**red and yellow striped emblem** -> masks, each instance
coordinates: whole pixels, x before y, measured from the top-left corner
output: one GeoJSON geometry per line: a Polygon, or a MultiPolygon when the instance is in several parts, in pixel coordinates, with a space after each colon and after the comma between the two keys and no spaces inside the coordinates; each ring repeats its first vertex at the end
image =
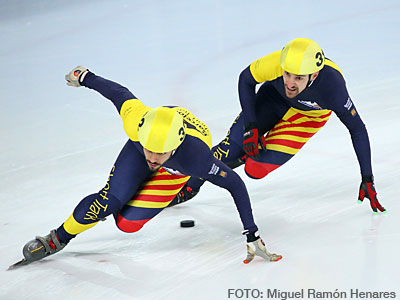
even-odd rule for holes
{"type": "Polygon", "coordinates": [[[125,204],[134,207],[151,208],[164,208],[172,201],[175,196],[189,179],[189,176],[171,174],[162,168],[161,168],[141,186],[136,194],[133,199],[125,204]]]}
{"type": "Polygon", "coordinates": [[[303,111],[291,108],[285,115],[280,122],[277,123],[273,129],[269,131],[266,137],[266,148],[269,150],[273,150],[286,153],[293,155],[297,153],[310,138],[325,125],[333,111],[327,110],[323,110],[303,111]]]}
{"type": "Polygon", "coordinates": [[[184,185],[191,177],[182,175],[176,175],[168,173],[165,169],[160,168],[157,172],[141,185],[137,192],[129,202],[127,202],[119,212],[116,221],[117,227],[124,232],[135,232],[141,229],[145,223],[146,223],[168,206],[184,185]]]}

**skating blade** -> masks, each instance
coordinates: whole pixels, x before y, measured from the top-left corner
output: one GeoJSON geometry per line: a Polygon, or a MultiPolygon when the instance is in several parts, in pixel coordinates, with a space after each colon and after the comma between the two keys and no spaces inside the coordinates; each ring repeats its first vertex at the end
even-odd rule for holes
{"type": "Polygon", "coordinates": [[[28,262],[24,257],[23,259],[14,264],[10,266],[9,267],[7,270],[12,270],[28,263],[28,262]]]}

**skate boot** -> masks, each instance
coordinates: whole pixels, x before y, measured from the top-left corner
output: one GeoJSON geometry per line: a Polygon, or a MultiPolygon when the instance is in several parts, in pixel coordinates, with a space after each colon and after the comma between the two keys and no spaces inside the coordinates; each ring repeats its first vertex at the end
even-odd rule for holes
{"type": "Polygon", "coordinates": [[[168,206],[169,207],[177,205],[187,201],[191,199],[196,196],[199,191],[196,191],[194,190],[190,187],[185,184],[181,190],[170,203],[168,206]]]}
{"type": "Polygon", "coordinates": [[[27,262],[31,262],[36,261],[53,254],[58,252],[64,248],[67,244],[63,243],[59,241],[56,235],[56,231],[52,229],[49,234],[44,237],[37,236],[34,240],[32,240],[25,244],[23,250],[23,254],[27,262]]]}

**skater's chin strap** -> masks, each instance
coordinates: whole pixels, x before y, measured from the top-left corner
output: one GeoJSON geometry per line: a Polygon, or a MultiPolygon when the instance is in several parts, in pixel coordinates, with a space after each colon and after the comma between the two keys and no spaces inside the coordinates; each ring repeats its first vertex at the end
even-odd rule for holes
{"type": "Polygon", "coordinates": [[[311,75],[313,74],[309,74],[309,77],[308,82],[306,86],[307,88],[311,87],[311,86],[315,80],[316,79],[312,80],[311,79],[311,75]]]}

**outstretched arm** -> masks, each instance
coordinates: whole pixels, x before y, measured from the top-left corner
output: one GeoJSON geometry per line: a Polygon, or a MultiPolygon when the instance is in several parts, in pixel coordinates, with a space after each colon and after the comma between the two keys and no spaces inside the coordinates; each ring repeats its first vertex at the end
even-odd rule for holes
{"type": "Polygon", "coordinates": [[[339,118],[349,130],[356,155],[361,169],[362,180],[360,187],[358,199],[360,204],[367,197],[370,201],[371,207],[374,213],[378,213],[378,211],[385,212],[386,210],[379,202],[377,198],[371,164],[371,155],[369,137],[365,126],[355,109],[353,107],[355,116],[349,116],[349,114],[341,115],[339,118]]]}
{"type": "Polygon", "coordinates": [[[127,88],[117,83],[107,79],[98,76],[91,72],[86,68],[82,66],[79,66],[75,68],[65,76],[68,85],[77,87],[82,86],[92,89],[98,92],[113,103],[117,109],[119,113],[124,102],[131,99],[137,99],[127,88]]]}
{"type": "Polygon", "coordinates": [[[367,197],[370,201],[371,207],[374,213],[378,213],[378,210],[382,212],[386,212],[386,209],[379,203],[374,183],[372,168],[370,142],[367,130],[356,108],[347,91],[347,89],[344,83],[335,88],[335,97],[333,98],[334,108],[333,106],[335,112],[343,124],[346,126],[350,133],[354,149],[359,163],[362,180],[360,185],[358,199],[360,204],[367,197]]]}
{"type": "Polygon", "coordinates": [[[233,198],[245,230],[242,233],[246,235],[247,241],[247,256],[243,262],[246,264],[252,261],[256,255],[270,261],[277,261],[283,258],[281,255],[273,254],[268,251],[262,238],[259,236],[258,229],[254,222],[250,200],[246,187],[239,175],[237,174],[223,163],[215,158],[213,158],[212,166],[210,171],[205,179],[216,185],[226,189],[229,191],[233,198]]]}
{"type": "Polygon", "coordinates": [[[123,121],[125,131],[130,139],[134,141],[138,141],[137,130],[138,125],[142,117],[150,108],[146,106],[140,101],[125,87],[117,83],[98,76],[91,72],[86,67],[78,66],[68,73],[65,77],[68,85],[76,87],[84,86],[91,89],[95,90],[111,101],[117,109],[123,121]]]}
{"type": "Polygon", "coordinates": [[[177,153],[188,168],[185,170],[192,176],[199,177],[229,191],[233,199],[240,217],[247,240],[247,256],[243,263],[249,263],[256,255],[271,261],[279,261],[283,256],[269,253],[266,248],[264,242],[258,234],[258,228],[255,223],[253,216],[250,200],[246,187],[240,176],[222,162],[214,157],[212,153],[208,147],[196,140],[193,140],[194,144],[188,144],[187,148],[178,149],[177,153]],[[192,155],[194,147],[196,150],[196,155],[192,155]]]}

